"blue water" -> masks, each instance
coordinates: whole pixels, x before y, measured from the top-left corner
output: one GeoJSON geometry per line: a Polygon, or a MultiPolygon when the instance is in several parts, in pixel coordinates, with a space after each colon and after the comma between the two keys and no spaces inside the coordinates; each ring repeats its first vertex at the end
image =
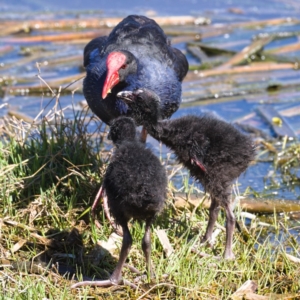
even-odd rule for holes
{"type": "Polygon", "coordinates": [[[229,8],[239,8],[245,13],[235,16],[235,20],[255,19],[265,19],[291,16],[299,17],[299,6],[298,8],[284,1],[268,0],[263,1],[255,0],[245,0],[241,1],[235,0],[146,0],[132,0],[128,1],[118,0],[113,1],[101,0],[67,0],[63,1],[55,0],[50,1],[36,0],[1,0],[1,11],[20,11],[24,12],[43,11],[49,12],[53,11],[72,10],[102,10],[104,14],[109,15],[140,13],[145,14],[145,11],[152,11],[156,12],[160,15],[187,15],[191,14],[196,15],[202,14],[213,15],[217,21],[228,22],[232,22],[232,17],[227,12],[229,8]]]}

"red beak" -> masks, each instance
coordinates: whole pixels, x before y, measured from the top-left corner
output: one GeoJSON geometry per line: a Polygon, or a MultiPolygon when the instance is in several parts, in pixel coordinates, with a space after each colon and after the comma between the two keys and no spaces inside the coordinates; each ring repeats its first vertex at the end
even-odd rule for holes
{"type": "Polygon", "coordinates": [[[120,52],[113,52],[108,55],[106,63],[107,71],[107,75],[104,84],[102,92],[102,99],[106,98],[108,93],[110,93],[112,88],[119,83],[119,71],[126,61],[126,55],[120,52]]]}

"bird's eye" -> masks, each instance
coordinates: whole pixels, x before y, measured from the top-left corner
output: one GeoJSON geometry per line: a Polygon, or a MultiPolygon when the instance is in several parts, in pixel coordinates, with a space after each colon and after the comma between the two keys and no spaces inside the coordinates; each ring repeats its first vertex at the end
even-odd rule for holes
{"type": "Polygon", "coordinates": [[[126,64],[123,64],[121,67],[121,69],[125,69],[126,68],[126,64]]]}

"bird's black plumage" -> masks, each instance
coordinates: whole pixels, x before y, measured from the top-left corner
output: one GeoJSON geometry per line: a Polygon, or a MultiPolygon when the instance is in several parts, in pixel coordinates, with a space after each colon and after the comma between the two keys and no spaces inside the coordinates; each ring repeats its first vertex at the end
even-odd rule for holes
{"type": "Polygon", "coordinates": [[[191,175],[199,181],[210,195],[212,200],[208,225],[203,241],[210,241],[214,224],[221,206],[225,209],[226,215],[226,224],[227,234],[225,254],[225,258],[233,258],[232,245],[232,237],[235,221],[231,206],[231,186],[233,182],[242,173],[246,170],[255,155],[255,151],[252,139],[249,136],[242,133],[232,125],[216,118],[207,115],[199,116],[188,115],[177,119],[172,120],[158,121],[158,117],[160,113],[159,104],[160,98],[153,92],[143,88],[134,92],[123,92],[118,95],[130,104],[132,111],[143,123],[149,134],[166,145],[175,152],[178,159],[183,165],[189,169],[191,175]]]}
{"type": "Polygon", "coordinates": [[[122,116],[112,121],[109,136],[115,145],[115,149],[103,180],[103,186],[107,195],[109,209],[117,224],[121,225],[123,232],[123,239],[122,246],[118,263],[114,271],[109,280],[76,283],[73,287],[88,285],[106,286],[120,283],[122,269],[132,244],[132,238],[127,225],[128,221],[132,218],[138,220],[145,221],[145,233],[142,242],[142,248],[145,256],[148,272],[151,272],[151,247],[150,228],[156,216],[163,208],[165,202],[167,183],[167,178],[165,170],[156,156],[152,153],[150,149],[145,148],[145,144],[136,140],[136,126],[134,121],[130,118],[122,116]]]}
{"type": "Polygon", "coordinates": [[[116,146],[115,150],[103,180],[103,186],[106,192],[108,199],[108,205],[111,212],[117,223],[122,226],[132,218],[140,220],[145,220],[153,217],[163,209],[166,190],[167,180],[165,170],[158,158],[154,155],[150,149],[145,148],[145,144],[140,142],[135,139],[136,130],[134,121],[130,118],[126,117],[119,117],[113,121],[110,130],[109,136],[116,146]]]}
{"type": "Polygon", "coordinates": [[[87,73],[83,86],[83,91],[89,106],[94,113],[102,120],[108,124],[115,118],[121,115],[131,116],[131,112],[126,103],[117,97],[117,93],[123,90],[133,90],[141,87],[145,87],[156,91],[163,100],[160,104],[163,118],[168,118],[177,110],[181,102],[181,82],[185,76],[188,70],[188,63],[184,55],[178,49],[171,47],[169,40],[159,25],[153,20],[143,16],[130,15],[118,24],[107,37],[101,37],[94,39],[87,44],[84,50],[84,64],[87,73]],[[116,80],[113,85],[106,82],[109,73],[108,66],[115,64],[116,71],[112,77],[116,80]],[[107,94],[106,90],[111,88],[111,93],[107,94]],[[103,97],[104,92],[105,100],[103,97]]]}

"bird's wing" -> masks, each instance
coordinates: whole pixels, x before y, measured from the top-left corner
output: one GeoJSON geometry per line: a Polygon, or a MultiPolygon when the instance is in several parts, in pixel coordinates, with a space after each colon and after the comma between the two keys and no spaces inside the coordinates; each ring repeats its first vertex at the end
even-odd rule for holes
{"type": "Polygon", "coordinates": [[[95,60],[95,55],[99,55],[100,54],[102,49],[106,43],[106,42],[108,38],[107,36],[100,36],[102,37],[98,37],[92,40],[86,45],[84,49],[83,62],[84,67],[86,67],[92,62],[95,60]]]}
{"type": "Polygon", "coordinates": [[[191,158],[191,162],[194,164],[195,164],[204,172],[206,172],[207,171],[205,166],[201,160],[196,157],[192,157],[194,158],[191,158]]]}
{"type": "Polygon", "coordinates": [[[205,165],[205,159],[207,154],[209,150],[210,142],[208,138],[203,134],[201,133],[195,132],[192,139],[190,151],[191,163],[196,165],[204,172],[208,171],[205,165]]]}

